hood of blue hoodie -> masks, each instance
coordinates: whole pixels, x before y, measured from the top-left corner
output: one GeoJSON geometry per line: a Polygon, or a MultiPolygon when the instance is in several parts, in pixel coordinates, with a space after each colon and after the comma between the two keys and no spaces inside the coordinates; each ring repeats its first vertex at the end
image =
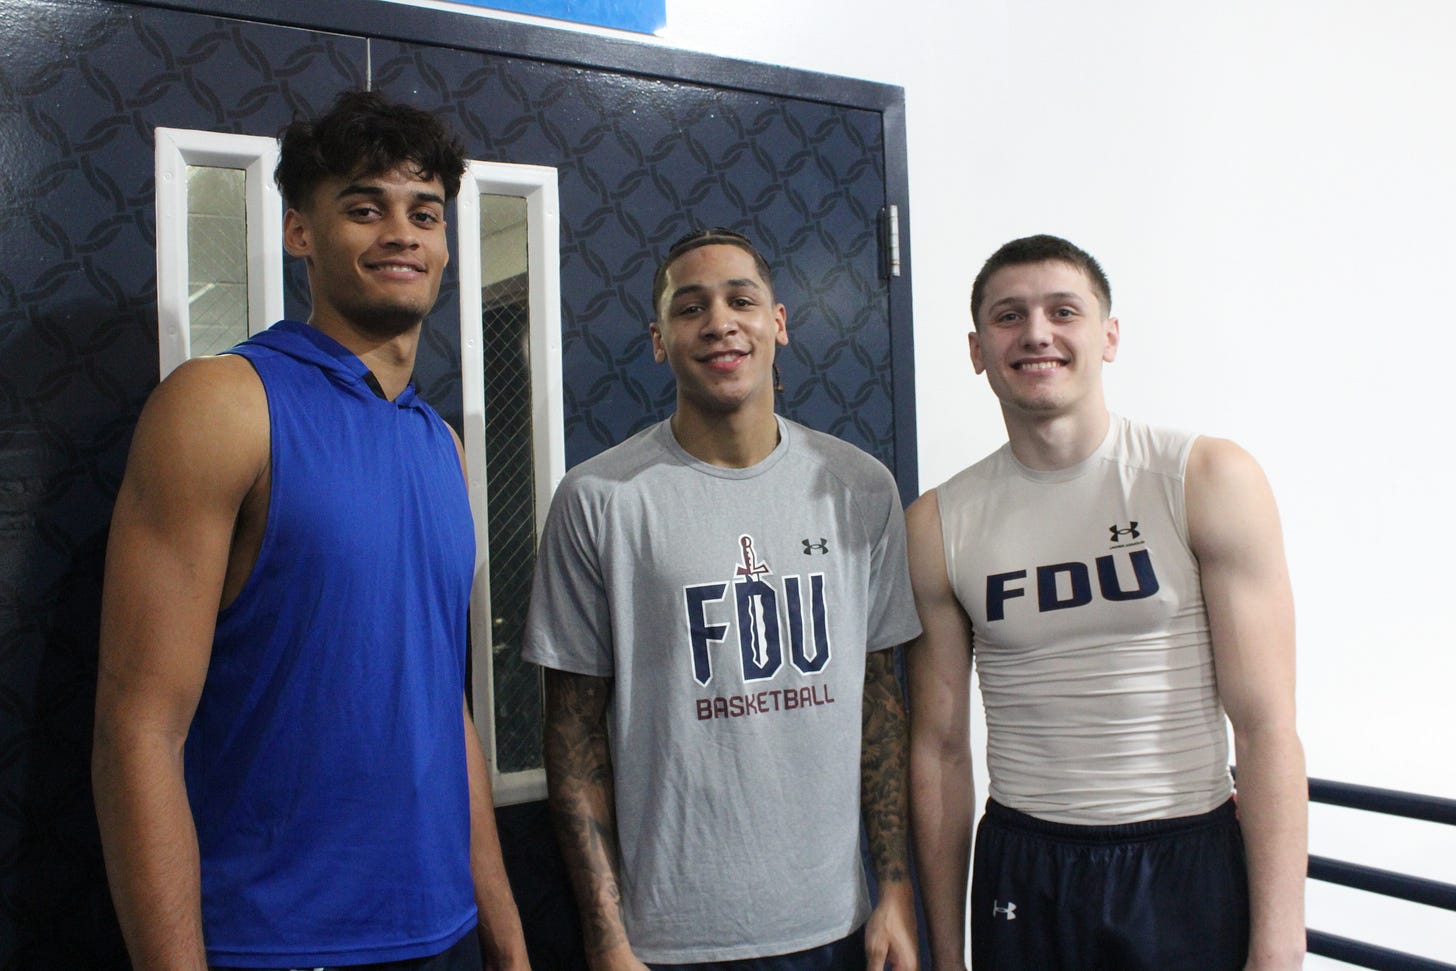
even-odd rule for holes
{"type": "MultiPolygon", "coordinates": [[[[325,373],[332,382],[350,393],[377,400],[381,398],[370,385],[371,371],[353,352],[332,338],[308,324],[291,320],[281,320],[265,331],[251,337],[238,346],[265,347],[304,363],[311,364],[325,373]]],[[[412,380],[392,403],[400,407],[417,407],[417,392],[412,380]]]]}

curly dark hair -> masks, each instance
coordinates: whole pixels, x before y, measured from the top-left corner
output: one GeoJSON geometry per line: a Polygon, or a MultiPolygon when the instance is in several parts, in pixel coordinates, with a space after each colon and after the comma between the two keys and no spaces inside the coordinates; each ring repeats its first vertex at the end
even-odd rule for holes
{"type": "Polygon", "coordinates": [[[347,91],[339,94],[327,112],[314,121],[294,120],[279,136],[281,154],[273,176],[289,208],[303,208],[317,185],[325,178],[380,174],[407,162],[412,164],[423,179],[440,178],[448,200],[456,197],[465,168],[464,145],[434,115],[411,106],[389,102],[375,92],[347,91]]]}

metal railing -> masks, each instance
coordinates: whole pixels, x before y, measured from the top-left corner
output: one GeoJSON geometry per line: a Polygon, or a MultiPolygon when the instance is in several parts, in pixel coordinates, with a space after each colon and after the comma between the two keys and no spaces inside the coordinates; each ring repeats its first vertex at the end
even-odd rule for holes
{"type": "MultiPolygon", "coordinates": [[[[1456,911],[1456,885],[1310,855],[1307,875],[1312,879],[1449,910],[1456,911]]],[[[1309,782],[1309,798],[1313,802],[1456,826],[1456,800],[1393,791],[1311,778],[1309,782]]],[[[1456,965],[1446,963],[1312,929],[1307,929],[1307,952],[1375,971],[1456,971],[1456,965]]]]}

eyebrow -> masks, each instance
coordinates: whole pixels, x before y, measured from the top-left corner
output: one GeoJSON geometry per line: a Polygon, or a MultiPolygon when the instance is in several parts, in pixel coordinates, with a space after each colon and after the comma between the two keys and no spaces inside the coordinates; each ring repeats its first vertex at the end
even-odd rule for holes
{"type": "MultiPolygon", "coordinates": [[[[733,278],[723,282],[724,288],[752,288],[761,292],[764,290],[764,286],[754,278],[733,278]]],[[[674,300],[683,295],[703,293],[713,288],[707,284],[688,284],[674,290],[668,300],[674,300]]]]}
{"type": "Polygon", "coordinates": [[[1083,295],[1072,291],[1062,291],[1038,295],[1032,298],[1019,295],[1011,295],[1000,299],[988,305],[986,309],[991,310],[1007,305],[1025,304],[1035,302],[1062,302],[1071,301],[1081,303],[1084,299],[1083,295]]]}
{"type": "MultiPolygon", "coordinates": [[[[381,186],[357,183],[351,183],[340,190],[336,197],[336,201],[352,195],[360,195],[372,198],[381,198],[386,194],[386,190],[381,186]]],[[[435,203],[443,206],[445,202],[444,198],[437,193],[420,191],[413,194],[415,202],[435,203]]]]}

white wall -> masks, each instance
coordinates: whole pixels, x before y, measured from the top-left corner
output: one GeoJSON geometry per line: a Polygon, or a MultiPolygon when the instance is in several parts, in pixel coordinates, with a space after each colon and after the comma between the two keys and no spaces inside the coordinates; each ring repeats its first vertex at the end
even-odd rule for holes
{"type": "MultiPolygon", "coordinates": [[[[964,359],[969,284],[981,261],[1006,239],[1039,231],[1066,236],[1097,255],[1111,278],[1124,343],[1108,376],[1110,404],[1123,413],[1237,439],[1261,459],[1280,499],[1299,612],[1300,726],[1313,776],[1456,798],[1456,572],[1441,559],[1456,543],[1448,453],[1455,438],[1448,414],[1456,373],[1456,62],[1456,6],[1444,0],[1239,0],[1199,4],[1138,0],[799,0],[669,0],[666,42],[684,48],[903,85],[907,96],[921,483],[929,488],[1005,439],[995,400],[964,359]]],[[[1456,830],[1316,807],[1312,814],[1312,851],[1456,883],[1456,830]]],[[[1311,884],[1310,925],[1456,962],[1456,915],[1311,884]]]]}
{"type": "MultiPolygon", "coordinates": [[[[1007,238],[1043,231],[1066,236],[1097,254],[1111,278],[1124,339],[1120,359],[1108,373],[1110,403],[1124,413],[1234,438],[1260,457],[1280,499],[1299,612],[1300,722],[1311,775],[1456,798],[1456,573],[1441,557],[1456,548],[1456,492],[1447,457],[1456,439],[1448,416],[1456,372],[1456,69],[1456,6],[1441,0],[1254,0],[1198,5],[1153,0],[972,2],[837,0],[791,4],[770,0],[718,4],[669,2],[669,39],[679,46],[904,85],[907,95],[921,484],[926,489],[1005,440],[994,399],[964,358],[968,286],[982,259],[1007,238]]],[[[1456,830],[1431,824],[1384,822],[1363,812],[1313,809],[1312,851],[1456,883],[1456,830]]],[[[1311,883],[1309,925],[1456,962],[1456,915],[1311,883]]]]}

